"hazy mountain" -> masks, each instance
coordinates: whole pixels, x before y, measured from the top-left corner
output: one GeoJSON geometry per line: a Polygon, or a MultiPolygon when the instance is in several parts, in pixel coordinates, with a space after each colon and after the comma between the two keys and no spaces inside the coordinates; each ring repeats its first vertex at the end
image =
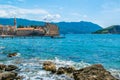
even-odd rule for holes
{"type": "MultiPolygon", "coordinates": [[[[91,22],[82,21],[80,22],[63,22],[53,23],[57,25],[58,25],[61,33],[91,33],[96,31],[102,29],[102,27],[98,25],[91,22]]],[[[22,25],[26,26],[29,25],[44,25],[45,23],[41,21],[35,21],[24,19],[17,18],[17,25],[22,25]]],[[[0,24],[5,25],[13,25],[14,19],[12,18],[0,18],[0,24]]]]}
{"type": "Polygon", "coordinates": [[[120,34],[120,25],[114,25],[109,27],[108,27],[101,30],[99,30],[93,33],[98,34],[120,34]]]}
{"type": "Polygon", "coordinates": [[[60,28],[60,29],[62,33],[89,33],[102,29],[99,25],[89,22],[82,21],[80,22],[60,22],[56,24],[61,27],[60,28]]]}

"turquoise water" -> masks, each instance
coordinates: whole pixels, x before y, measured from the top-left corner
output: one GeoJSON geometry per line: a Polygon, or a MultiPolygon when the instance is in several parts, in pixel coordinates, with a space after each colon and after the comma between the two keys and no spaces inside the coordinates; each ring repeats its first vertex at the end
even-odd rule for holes
{"type": "MultiPolygon", "coordinates": [[[[15,61],[15,60],[19,58],[8,58],[5,56],[9,53],[16,52],[20,54],[19,59],[25,60],[36,59],[36,58],[42,60],[53,60],[57,57],[59,60],[68,61],[72,61],[76,63],[83,62],[89,64],[97,64],[95,63],[103,64],[106,69],[114,69],[119,71],[120,69],[120,35],[102,35],[84,34],[69,34],[65,36],[67,37],[63,39],[56,39],[46,38],[36,37],[18,38],[12,38],[14,39],[9,38],[1,39],[0,37],[0,58],[1,62],[15,61]]],[[[119,73],[120,73],[120,72],[116,72],[119,73]]]]}

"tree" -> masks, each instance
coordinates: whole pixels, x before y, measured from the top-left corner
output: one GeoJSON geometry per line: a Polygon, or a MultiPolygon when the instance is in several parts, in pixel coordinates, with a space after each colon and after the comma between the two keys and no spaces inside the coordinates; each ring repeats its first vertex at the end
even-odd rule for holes
{"type": "Polygon", "coordinates": [[[20,25],[19,24],[18,28],[24,28],[24,26],[20,25]]]}

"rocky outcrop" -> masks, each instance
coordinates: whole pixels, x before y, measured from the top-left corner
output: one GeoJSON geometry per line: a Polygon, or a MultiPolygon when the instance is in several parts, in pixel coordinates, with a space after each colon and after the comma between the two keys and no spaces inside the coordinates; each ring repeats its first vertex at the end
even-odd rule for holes
{"type": "Polygon", "coordinates": [[[0,70],[5,70],[6,66],[7,65],[1,64],[0,65],[0,70]]]}
{"type": "Polygon", "coordinates": [[[54,63],[49,61],[45,61],[43,64],[43,69],[47,70],[45,71],[50,71],[54,73],[55,71],[56,73],[56,67],[54,63]]]}
{"type": "Polygon", "coordinates": [[[55,73],[59,75],[64,74],[69,74],[74,73],[72,72],[76,69],[73,67],[59,67],[57,70],[56,67],[54,63],[49,61],[45,61],[43,64],[43,69],[47,71],[52,71],[50,72],[55,73]]]}
{"type": "Polygon", "coordinates": [[[110,72],[106,71],[102,65],[98,64],[95,65],[91,65],[93,66],[88,67],[78,70],[76,70],[73,74],[75,80],[118,80],[112,76],[110,72]]]}
{"type": "Polygon", "coordinates": [[[12,71],[18,69],[18,67],[14,65],[8,65],[0,64],[0,70],[8,71],[12,71]]]}
{"type": "Polygon", "coordinates": [[[17,56],[17,53],[11,53],[7,55],[9,56],[7,57],[12,57],[17,56]]]}
{"type": "Polygon", "coordinates": [[[58,74],[66,74],[64,73],[68,74],[73,73],[75,69],[74,67],[62,67],[58,68],[59,69],[55,72],[58,74]]]}
{"type": "Polygon", "coordinates": [[[73,67],[59,67],[57,70],[55,64],[53,62],[47,61],[43,63],[43,69],[47,70],[45,71],[49,71],[53,72],[54,70],[54,73],[58,75],[65,74],[70,77],[75,79],[76,80],[119,80],[117,79],[111,75],[112,74],[105,69],[104,68],[101,64],[96,64],[88,67],[82,68],[84,69],[75,70],[75,68],[73,67]]]}
{"type": "Polygon", "coordinates": [[[2,72],[4,73],[0,73],[0,80],[13,80],[17,77],[17,73],[13,72],[2,72]]]}
{"type": "Polygon", "coordinates": [[[97,31],[92,34],[120,34],[120,25],[114,25],[109,27],[108,27],[97,31]]]}
{"type": "Polygon", "coordinates": [[[12,71],[16,71],[14,70],[18,69],[18,67],[14,65],[8,65],[0,64],[0,80],[22,80],[22,77],[20,76],[16,76],[19,75],[15,72],[12,71]]]}
{"type": "Polygon", "coordinates": [[[14,65],[8,65],[7,67],[6,65],[5,71],[12,71],[18,69],[18,67],[14,65]]]}

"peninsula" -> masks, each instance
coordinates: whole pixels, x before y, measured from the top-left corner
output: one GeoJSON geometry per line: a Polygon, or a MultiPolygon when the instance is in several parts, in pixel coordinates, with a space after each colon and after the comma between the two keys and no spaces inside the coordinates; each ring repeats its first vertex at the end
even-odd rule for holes
{"type": "Polygon", "coordinates": [[[6,25],[7,26],[1,25],[0,26],[0,35],[3,36],[1,35],[8,36],[58,36],[59,34],[59,29],[57,25],[49,23],[47,23],[43,26],[39,26],[33,27],[29,26],[25,27],[26,26],[17,27],[17,22],[15,17],[14,20],[14,26],[6,25]]]}
{"type": "Polygon", "coordinates": [[[120,34],[120,25],[114,25],[109,27],[96,31],[97,32],[93,32],[93,34],[120,34]]]}

